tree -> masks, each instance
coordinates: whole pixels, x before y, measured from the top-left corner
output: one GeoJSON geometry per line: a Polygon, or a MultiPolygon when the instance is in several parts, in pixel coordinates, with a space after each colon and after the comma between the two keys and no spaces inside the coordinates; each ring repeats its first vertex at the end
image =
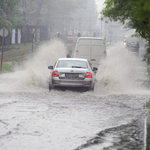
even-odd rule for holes
{"type": "Polygon", "coordinates": [[[89,29],[93,27],[96,23],[97,19],[97,14],[94,0],[20,0],[20,2],[18,6],[20,13],[21,18],[25,23],[25,25],[34,25],[39,26],[43,25],[48,27],[50,32],[48,35],[53,35],[57,32],[58,32],[62,33],[65,37],[66,32],[69,30],[77,29],[78,27],[78,30],[83,29],[89,29]]]}
{"type": "Polygon", "coordinates": [[[0,3],[0,29],[4,27],[8,29],[9,33],[11,33],[11,28],[14,26],[22,23],[21,20],[17,18],[17,6],[20,0],[6,0],[8,1],[4,0],[1,0],[0,3]]]}
{"type": "MultiPolygon", "coordinates": [[[[150,9],[150,0],[144,0],[146,1],[140,0],[105,0],[106,7],[102,10],[102,14],[107,17],[108,17],[112,20],[116,21],[120,21],[123,25],[128,20],[127,26],[132,28],[135,29],[137,34],[148,41],[150,47],[150,9]]],[[[150,64],[150,52],[148,48],[146,56],[147,63],[148,61],[150,64]]]]}
{"type": "MultiPolygon", "coordinates": [[[[79,11],[79,9],[86,9],[86,5],[88,1],[89,0],[31,0],[20,0],[19,7],[21,18],[24,20],[25,24],[36,25],[37,25],[37,21],[41,26],[43,23],[44,25],[48,23],[49,22],[53,22],[60,19],[64,18],[64,20],[67,19],[69,14],[71,15],[73,13],[77,11],[79,11]],[[40,20],[38,21],[36,20],[40,20]]],[[[93,1],[94,3],[94,0],[90,0],[93,1]]]]}

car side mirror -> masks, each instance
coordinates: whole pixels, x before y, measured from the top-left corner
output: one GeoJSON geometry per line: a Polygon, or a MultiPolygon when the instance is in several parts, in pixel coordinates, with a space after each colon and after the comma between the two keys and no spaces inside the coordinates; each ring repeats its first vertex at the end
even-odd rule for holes
{"type": "Polygon", "coordinates": [[[97,67],[93,67],[93,71],[97,71],[99,69],[97,67]]]}
{"type": "Polygon", "coordinates": [[[48,66],[48,69],[53,69],[53,66],[48,66]]]}

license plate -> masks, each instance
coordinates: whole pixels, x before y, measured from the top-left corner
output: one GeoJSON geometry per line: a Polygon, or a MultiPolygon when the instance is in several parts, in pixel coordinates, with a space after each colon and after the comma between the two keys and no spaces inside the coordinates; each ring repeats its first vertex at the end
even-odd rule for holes
{"type": "Polygon", "coordinates": [[[66,77],[70,79],[78,78],[78,74],[73,74],[69,73],[67,74],[66,72],[65,77],[66,77]]]}

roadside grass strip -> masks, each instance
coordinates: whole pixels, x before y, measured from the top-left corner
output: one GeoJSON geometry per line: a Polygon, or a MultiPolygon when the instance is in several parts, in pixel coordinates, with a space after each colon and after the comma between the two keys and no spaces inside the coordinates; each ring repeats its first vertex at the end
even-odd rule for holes
{"type": "Polygon", "coordinates": [[[149,110],[150,108],[150,98],[149,100],[146,104],[146,106],[149,110]]]}

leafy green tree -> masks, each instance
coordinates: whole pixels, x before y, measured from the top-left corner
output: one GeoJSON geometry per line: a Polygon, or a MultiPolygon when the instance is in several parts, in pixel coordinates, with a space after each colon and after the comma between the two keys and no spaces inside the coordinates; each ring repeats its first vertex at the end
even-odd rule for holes
{"type": "Polygon", "coordinates": [[[8,29],[9,33],[11,33],[11,29],[13,26],[23,23],[16,17],[17,15],[17,6],[20,0],[0,0],[0,29],[4,27],[8,29]]]}
{"type": "MultiPolygon", "coordinates": [[[[102,14],[107,17],[108,17],[112,20],[116,21],[120,21],[123,25],[124,24],[128,21],[127,26],[132,28],[135,29],[137,34],[148,41],[150,47],[150,9],[150,0],[129,0],[105,0],[106,7],[102,10],[102,14]]],[[[150,64],[150,53],[149,49],[147,49],[146,59],[150,64]]]]}

